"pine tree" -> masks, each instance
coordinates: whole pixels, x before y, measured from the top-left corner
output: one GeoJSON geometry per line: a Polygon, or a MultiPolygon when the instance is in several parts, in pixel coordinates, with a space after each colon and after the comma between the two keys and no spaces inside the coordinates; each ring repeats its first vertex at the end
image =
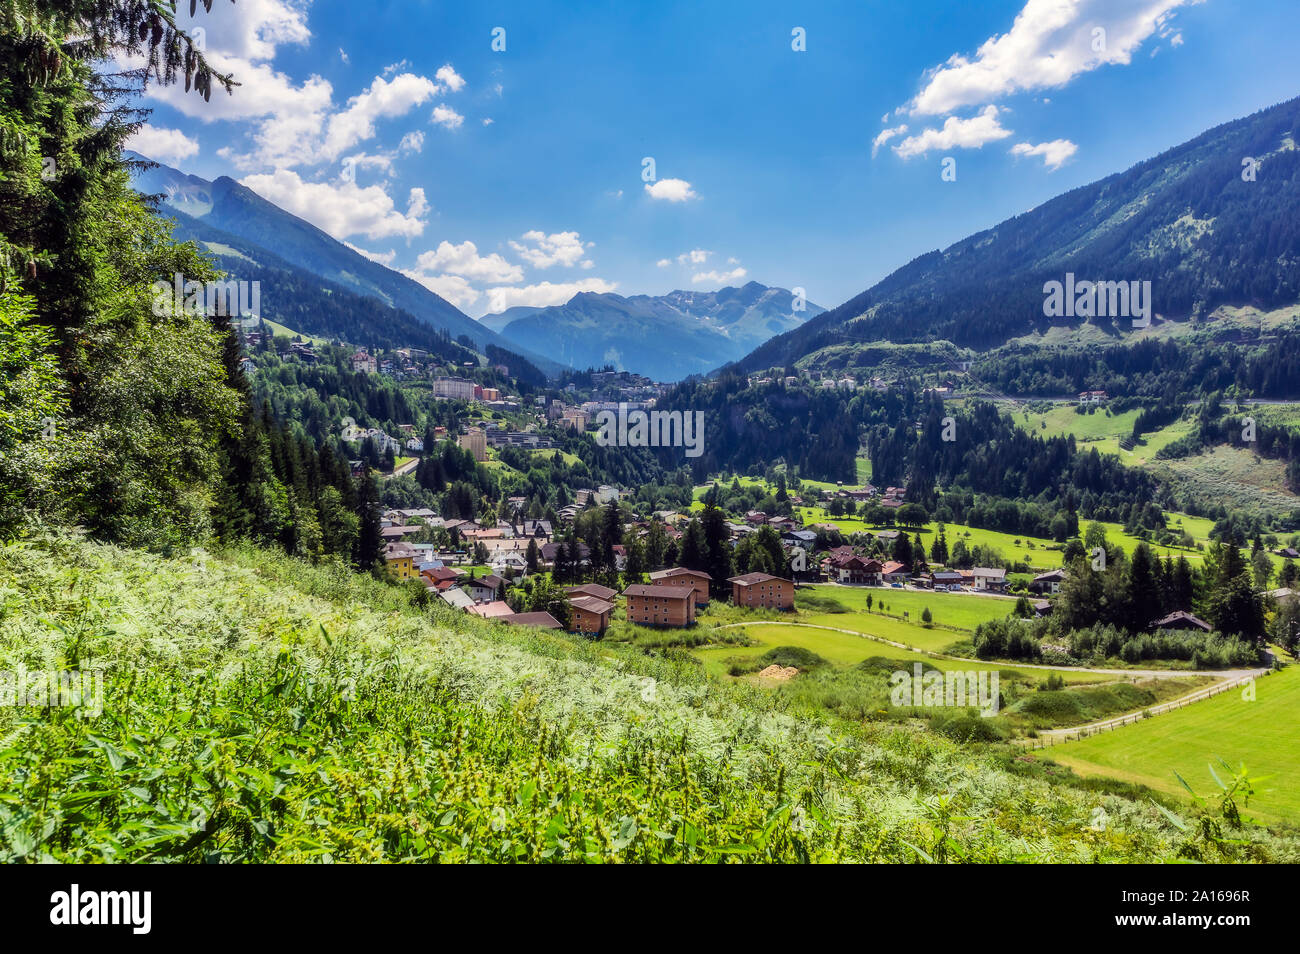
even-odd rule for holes
{"type": "Polygon", "coordinates": [[[381,532],[381,513],[382,507],[377,482],[371,471],[367,468],[361,479],[358,496],[358,506],[357,510],[358,524],[357,542],[352,561],[354,566],[359,570],[365,572],[372,570],[379,565],[382,558],[383,542],[381,532]]]}
{"type": "Polygon", "coordinates": [[[940,532],[932,545],[930,554],[932,563],[941,566],[947,565],[949,557],[948,548],[945,533],[941,530],[940,532]]]}
{"type": "Polygon", "coordinates": [[[707,546],[702,528],[698,520],[692,519],[688,523],[681,539],[679,556],[678,561],[680,565],[690,569],[707,570],[707,546]]]}
{"type": "Polygon", "coordinates": [[[1128,565],[1126,626],[1132,632],[1144,632],[1155,617],[1154,613],[1159,607],[1159,590],[1152,564],[1153,560],[1149,546],[1142,541],[1135,549],[1128,565]]]}

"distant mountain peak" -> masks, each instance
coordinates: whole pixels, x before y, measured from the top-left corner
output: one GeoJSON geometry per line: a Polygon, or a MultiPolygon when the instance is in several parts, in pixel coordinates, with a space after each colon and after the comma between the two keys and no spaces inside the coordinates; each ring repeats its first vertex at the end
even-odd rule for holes
{"type": "Polygon", "coordinates": [[[751,282],[742,288],[729,287],[712,292],[679,289],[662,296],[639,295],[625,296],[610,292],[579,292],[557,307],[513,309],[481,319],[485,325],[499,331],[506,340],[529,350],[550,349],[546,352],[576,368],[599,367],[607,363],[661,380],[674,381],[692,374],[703,374],[736,358],[771,336],[794,328],[823,310],[812,303],[802,312],[795,310],[792,292],[751,282]]]}

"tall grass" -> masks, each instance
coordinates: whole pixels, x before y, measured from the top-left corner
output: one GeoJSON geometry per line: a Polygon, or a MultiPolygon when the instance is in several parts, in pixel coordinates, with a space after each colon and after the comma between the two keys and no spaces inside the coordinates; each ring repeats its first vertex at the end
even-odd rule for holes
{"type": "MultiPolygon", "coordinates": [[[[990,756],[906,725],[854,725],[782,710],[781,696],[709,681],[698,666],[544,631],[527,630],[411,606],[406,592],[334,567],[314,567],[246,548],[171,560],[64,536],[0,547],[0,668],[102,668],[106,674],[104,712],[0,707],[0,859],[36,861],[536,861],[912,861],[935,856],[968,861],[1162,860],[1176,855],[1179,832],[1150,807],[1109,794],[1087,793],[1009,774],[990,756]],[[1089,828],[1092,810],[1100,804],[1123,822],[1100,833],[1089,828]],[[939,825],[926,806],[941,797],[963,821],[939,825]]],[[[1293,841],[1255,832],[1246,848],[1269,857],[1295,859],[1293,841]]]]}

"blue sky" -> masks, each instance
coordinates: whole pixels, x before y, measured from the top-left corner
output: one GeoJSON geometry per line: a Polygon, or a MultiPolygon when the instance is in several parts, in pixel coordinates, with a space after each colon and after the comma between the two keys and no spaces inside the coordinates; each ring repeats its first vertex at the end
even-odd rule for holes
{"type": "Polygon", "coordinates": [[[244,84],[230,97],[214,92],[211,104],[173,88],[150,91],[151,123],[132,145],[149,156],[209,178],[227,174],[349,244],[421,281],[475,317],[513,305],[559,303],[581,290],[660,294],[675,288],[710,290],[751,280],[804,290],[811,301],[832,308],[913,258],[1184,141],[1211,126],[1300,94],[1300,12],[1294,0],[1023,0],[870,2],[492,3],[216,0],[211,14],[197,13],[210,57],[244,84]],[[955,180],[941,178],[945,157],[955,160],[955,180]],[[504,29],[504,50],[492,49],[495,29],[504,29]],[[654,159],[654,182],[646,182],[645,158],[654,159]]]}

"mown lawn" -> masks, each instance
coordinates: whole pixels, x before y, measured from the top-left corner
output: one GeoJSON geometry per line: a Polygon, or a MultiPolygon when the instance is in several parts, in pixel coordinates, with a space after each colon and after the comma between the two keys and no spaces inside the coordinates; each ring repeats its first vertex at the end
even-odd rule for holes
{"type": "Polygon", "coordinates": [[[1220,757],[1235,768],[1244,763],[1252,777],[1261,779],[1246,814],[1274,821],[1284,820],[1300,824],[1300,747],[1297,743],[1297,715],[1300,711],[1300,667],[1293,666],[1255,682],[1255,702],[1243,699],[1241,691],[1235,689],[1175,711],[1076,742],[1051,747],[1044,754],[1082,774],[1103,775],[1140,784],[1175,795],[1187,794],[1174,773],[1180,774],[1199,794],[1210,795],[1219,792],[1208,767],[1213,762],[1220,777],[1227,781],[1220,757]]]}
{"type": "MultiPolygon", "coordinates": [[[[832,599],[850,611],[863,611],[867,609],[867,598],[871,599],[873,608],[878,610],[885,604],[888,614],[900,616],[907,611],[914,622],[919,622],[924,609],[930,608],[934,623],[972,630],[980,623],[1005,617],[1015,608],[1015,601],[1008,598],[940,592],[921,592],[895,589],[888,587],[856,587],[826,584],[810,586],[800,590],[801,595],[808,592],[818,604],[825,599],[832,599]]],[[[818,605],[809,609],[815,612],[821,610],[818,605]]]]}
{"type": "MultiPolygon", "coordinates": [[[[897,659],[904,669],[917,661],[929,667],[943,670],[982,671],[1015,673],[1031,680],[1044,680],[1050,673],[1046,670],[1018,667],[1013,664],[972,660],[934,658],[918,652],[911,652],[865,636],[856,636],[820,626],[793,626],[776,623],[757,623],[744,627],[744,633],[757,645],[713,647],[695,650],[695,654],[713,675],[726,675],[731,662],[760,656],[778,646],[793,646],[809,650],[836,665],[851,666],[873,657],[897,659]]],[[[1061,671],[1062,675],[1069,684],[1097,683],[1112,681],[1110,677],[1080,672],[1061,671]]],[[[887,635],[873,630],[872,635],[887,635]]]]}

